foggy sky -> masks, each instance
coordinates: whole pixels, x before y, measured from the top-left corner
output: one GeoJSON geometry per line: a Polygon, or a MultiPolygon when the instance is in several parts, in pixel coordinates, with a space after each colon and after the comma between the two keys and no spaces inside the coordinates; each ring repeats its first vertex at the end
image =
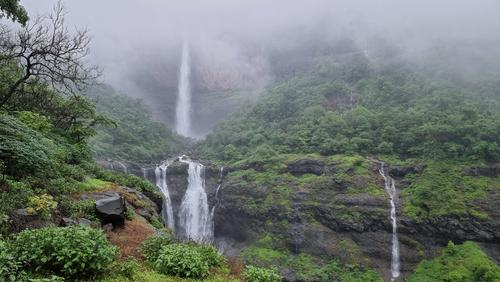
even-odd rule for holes
{"type": "MultiPolygon", "coordinates": [[[[68,11],[66,19],[70,25],[88,29],[93,38],[91,60],[104,68],[104,79],[118,87],[127,81],[124,76],[127,70],[140,63],[144,57],[157,58],[148,60],[156,61],[180,54],[180,38],[187,35],[210,63],[228,67],[234,62],[234,68],[242,67],[242,72],[254,72],[260,75],[259,70],[252,69],[252,63],[259,64],[258,68],[265,68],[262,60],[241,55],[249,44],[257,49],[270,47],[286,49],[291,47],[295,42],[290,40],[290,33],[317,30],[327,39],[339,33],[347,33],[362,42],[373,36],[384,38],[405,49],[424,48],[435,41],[451,40],[500,42],[500,1],[492,0],[467,1],[447,0],[407,1],[401,0],[365,1],[305,0],[216,0],[208,1],[112,0],[65,0],[64,3],[68,11]]],[[[40,13],[48,13],[57,0],[21,0],[32,17],[40,13]]]]}

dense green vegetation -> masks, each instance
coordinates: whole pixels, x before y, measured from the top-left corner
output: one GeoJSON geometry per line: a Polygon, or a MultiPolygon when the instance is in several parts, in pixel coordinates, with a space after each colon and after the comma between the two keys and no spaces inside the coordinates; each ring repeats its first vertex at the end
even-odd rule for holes
{"type": "Polygon", "coordinates": [[[233,161],[253,156],[264,158],[277,153],[311,153],[318,152],[326,155],[342,153],[378,154],[394,155],[405,158],[414,157],[437,159],[471,159],[485,161],[495,161],[500,158],[499,137],[500,121],[499,94],[494,83],[487,82],[470,85],[459,85],[445,81],[431,78],[404,65],[395,65],[375,67],[359,57],[346,61],[324,62],[306,74],[298,76],[270,89],[257,105],[234,120],[223,123],[202,145],[200,151],[204,156],[227,161],[233,161]]]}
{"type": "Polygon", "coordinates": [[[490,260],[486,254],[481,249],[478,245],[472,242],[466,242],[460,245],[456,245],[450,242],[444,250],[442,255],[430,261],[425,260],[420,263],[413,274],[408,279],[409,282],[414,282],[427,281],[431,282],[444,281],[461,281],[465,282],[482,281],[500,281],[500,267],[490,260]]]}
{"type": "Polygon", "coordinates": [[[96,157],[99,159],[111,158],[119,160],[138,161],[144,161],[163,160],[175,153],[180,152],[188,140],[174,134],[164,124],[154,121],[149,111],[146,107],[140,100],[131,98],[116,92],[109,86],[103,85],[99,85],[87,91],[89,97],[96,101],[97,112],[104,114],[112,119],[116,124],[116,126],[99,127],[96,136],[92,138],[91,143],[96,157]]]}

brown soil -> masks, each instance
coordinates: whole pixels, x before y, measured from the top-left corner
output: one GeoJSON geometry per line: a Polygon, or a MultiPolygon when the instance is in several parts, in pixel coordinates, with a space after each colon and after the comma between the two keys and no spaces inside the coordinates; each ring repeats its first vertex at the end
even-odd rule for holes
{"type": "Polygon", "coordinates": [[[119,257],[122,258],[133,257],[141,260],[141,255],[139,249],[143,241],[149,237],[155,235],[155,230],[143,217],[136,215],[132,221],[126,221],[124,227],[120,228],[107,232],[108,238],[110,242],[119,247],[119,257]]]}

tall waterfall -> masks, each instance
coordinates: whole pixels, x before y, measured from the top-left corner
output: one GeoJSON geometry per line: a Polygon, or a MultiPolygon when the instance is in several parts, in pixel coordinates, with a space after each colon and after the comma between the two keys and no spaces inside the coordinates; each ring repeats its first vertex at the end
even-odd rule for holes
{"type": "Polygon", "coordinates": [[[182,52],[181,64],[179,72],[178,91],[178,96],[176,108],[176,129],[177,133],[184,136],[191,137],[191,122],[190,118],[191,104],[190,74],[191,73],[190,66],[190,54],[188,41],[184,40],[182,52]]]}
{"type": "Polygon", "coordinates": [[[385,190],[390,198],[390,207],[391,205],[390,215],[392,226],[392,246],[391,269],[391,281],[393,281],[400,276],[400,258],[399,243],[397,229],[397,222],[395,200],[397,196],[397,192],[394,179],[385,173],[384,167],[384,163],[380,161],[380,167],[379,172],[384,179],[385,183],[385,190]]]}
{"type": "Polygon", "coordinates": [[[182,226],[185,237],[199,242],[204,241],[211,241],[213,238],[212,218],[209,210],[207,194],[205,190],[204,167],[202,164],[188,160],[181,157],[180,161],[189,164],[188,175],[188,187],[182,200],[179,212],[179,226],[182,226]]]}
{"type": "Polygon", "coordinates": [[[160,190],[164,196],[164,199],[162,209],[162,215],[164,222],[166,222],[168,228],[174,230],[175,226],[175,223],[173,211],[172,204],[168,187],[166,179],[166,175],[168,164],[163,164],[156,167],[155,171],[156,181],[156,185],[160,190]]]}

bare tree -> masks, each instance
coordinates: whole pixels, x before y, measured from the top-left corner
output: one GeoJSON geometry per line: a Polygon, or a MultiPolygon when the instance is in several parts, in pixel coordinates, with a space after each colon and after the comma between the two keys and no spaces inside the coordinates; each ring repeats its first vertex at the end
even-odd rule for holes
{"type": "Polygon", "coordinates": [[[97,66],[87,65],[86,58],[89,53],[89,46],[90,40],[87,30],[77,30],[70,32],[67,28],[64,21],[65,11],[60,1],[55,7],[51,15],[37,18],[18,31],[13,32],[4,26],[0,31],[0,63],[5,67],[13,66],[17,69],[17,73],[22,72],[0,94],[0,107],[3,107],[21,87],[32,78],[39,80],[50,85],[56,89],[70,93],[83,89],[88,83],[93,81],[101,74],[97,66]]]}

